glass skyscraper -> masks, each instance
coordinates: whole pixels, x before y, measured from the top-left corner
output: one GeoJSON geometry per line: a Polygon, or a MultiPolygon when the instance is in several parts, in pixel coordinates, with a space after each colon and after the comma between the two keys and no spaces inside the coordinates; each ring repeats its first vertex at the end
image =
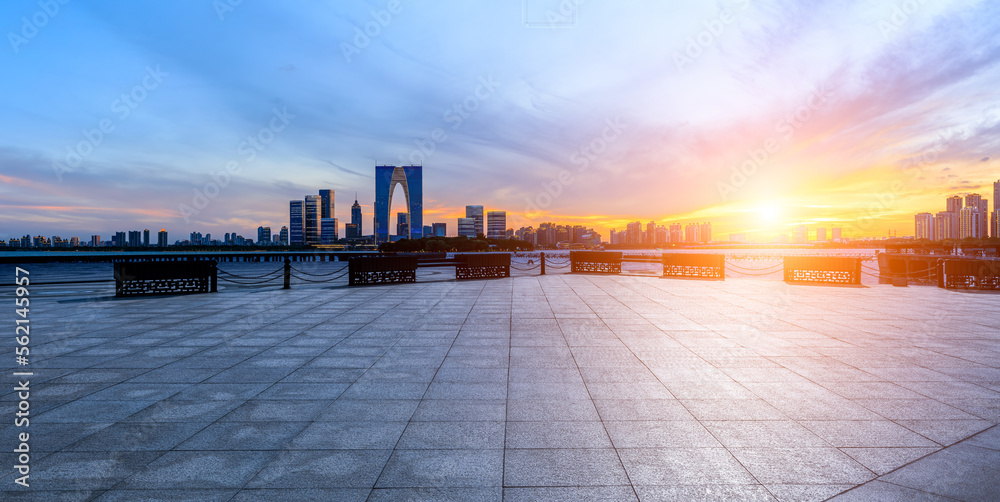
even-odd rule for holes
{"type": "Polygon", "coordinates": [[[357,235],[353,237],[361,237],[362,233],[363,224],[362,223],[362,209],[356,198],[351,208],[351,224],[356,225],[357,235]]]}
{"type": "Polygon", "coordinates": [[[468,205],[466,208],[466,218],[472,218],[474,221],[474,233],[473,238],[479,234],[485,234],[484,225],[484,208],[480,205],[468,205]]]}
{"type": "Polygon", "coordinates": [[[334,244],[338,238],[338,220],[335,218],[320,218],[321,228],[320,236],[322,244],[334,244]]]}
{"type": "Polygon", "coordinates": [[[504,239],[506,236],[506,211],[488,211],[487,232],[487,237],[491,239],[504,239]]]}
{"type": "Polygon", "coordinates": [[[331,189],[323,189],[318,191],[320,200],[319,207],[320,214],[319,215],[320,219],[327,218],[335,218],[335,192],[331,189]]]}
{"type": "Polygon", "coordinates": [[[304,218],[304,237],[306,245],[315,245],[320,243],[319,236],[320,232],[319,223],[319,195],[305,195],[304,218]]]}
{"type": "Polygon", "coordinates": [[[464,236],[470,238],[475,238],[477,234],[475,230],[475,220],[472,218],[458,218],[457,225],[458,236],[464,236]]]}
{"type": "Polygon", "coordinates": [[[292,246],[300,246],[304,244],[304,201],[298,200],[290,201],[290,219],[288,240],[288,244],[292,246]]]}
{"type": "Polygon", "coordinates": [[[390,213],[393,190],[397,184],[401,186],[406,203],[407,211],[409,215],[409,238],[418,239],[422,237],[422,166],[375,166],[375,205],[374,232],[376,243],[387,242],[389,238],[390,213]]]}

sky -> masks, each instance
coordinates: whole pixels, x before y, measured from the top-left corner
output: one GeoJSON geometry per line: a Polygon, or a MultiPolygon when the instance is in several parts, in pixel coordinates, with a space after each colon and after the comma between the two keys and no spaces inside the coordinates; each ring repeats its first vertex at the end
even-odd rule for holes
{"type": "MultiPolygon", "coordinates": [[[[711,221],[716,240],[735,232],[766,240],[797,227],[841,227],[846,237],[913,235],[913,213],[943,211],[946,196],[978,191],[993,203],[993,182],[1000,179],[1000,3],[987,1],[763,0],[688,1],[578,0],[362,0],[281,2],[213,0],[159,2],[43,0],[6,3],[0,18],[5,40],[0,56],[0,239],[27,234],[108,238],[115,231],[167,228],[173,241],[195,231],[256,237],[256,227],[288,225],[288,202],[327,187],[336,191],[336,215],[344,226],[356,196],[364,211],[364,233],[371,234],[375,164],[424,166],[424,223],[445,222],[451,235],[467,204],[508,211],[508,227],[535,226],[544,221],[593,227],[605,237],[630,221],[672,223],[711,221]]],[[[394,197],[392,212],[403,211],[402,197],[394,197]]]]}

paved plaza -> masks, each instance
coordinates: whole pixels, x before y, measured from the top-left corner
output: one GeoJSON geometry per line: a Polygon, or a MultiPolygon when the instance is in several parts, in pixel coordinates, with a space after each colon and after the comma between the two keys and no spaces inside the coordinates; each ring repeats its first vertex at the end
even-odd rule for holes
{"type": "MultiPolygon", "coordinates": [[[[17,488],[7,454],[3,500],[197,501],[420,500],[1000,500],[1000,400],[1000,295],[955,292],[931,288],[797,286],[766,280],[695,281],[633,276],[545,275],[486,281],[442,281],[358,288],[324,285],[225,289],[215,294],[114,300],[104,295],[32,295],[31,488],[17,488]]],[[[11,384],[3,389],[2,414],[12,417],[18,404],[11,384]]],[[[12,452],[17,430],[5,419],[1,447],[12,452]]]]}

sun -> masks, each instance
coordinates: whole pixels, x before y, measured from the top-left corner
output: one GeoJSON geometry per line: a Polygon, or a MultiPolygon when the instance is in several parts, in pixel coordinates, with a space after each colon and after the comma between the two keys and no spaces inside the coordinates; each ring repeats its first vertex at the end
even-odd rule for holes
{"type": "Polygon", "coordinates": [[[773,203],[769,203],[759,207],[757,211],[760,225],[767,227],[772,227],[780,225],[783,221],[784,213],[780,205],[773,203]]]}

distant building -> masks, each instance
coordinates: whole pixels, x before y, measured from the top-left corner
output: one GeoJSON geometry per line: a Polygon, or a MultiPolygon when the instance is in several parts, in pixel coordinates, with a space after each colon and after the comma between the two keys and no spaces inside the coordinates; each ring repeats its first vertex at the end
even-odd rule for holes
{"type": "Polygon", "coordinates": [[[285,226],[282,226],[279,233],[279,243],[286,246],[289,245],[289,241],[290,235],[289,228],[285,226]]]}
{"type": "Polygon", "coordinates": [[[331,189],[321,189],[319,192],[319,209],[320,213],[319,215],[320,219],[325,218],[335,218],[335,192],[331,189]]]}
{"type": "Polygon", "coordinates": [[[457,225],[458,235],[473,238],[477,237],[475,222],[474,218],[458,218],[457,225]]]}
{"type": "Polygon", "coordinates": [[[951,196],[946,201],[946,212],[952,212],[958,214],[963,208],[963,201],[962,197],[958,196],[951,196]]]}
{"type": "Polygon", "coordinates": [[[486,215],[488,216],[487,225],[487,237],[491,239],[504,239],[506,236],[506,211],[491,211],[486,215]]]}
{"type": "Polygon", "coordinates": [[[795,233],[794,244],[806,244],[808,241],[808,228],[804,225],[800,225],[796,227],[795,233]]]}
{"type": "Polygon", "coordinates": [[[376,190],[374,223],[375,223],[374,235],[376,245],[390,240],[389,225],[392,196],[396,184],[401,185],[407,206],[406,211],[408,218],[407,223],[411,233],[408,237],[415,239],[421,238],[423,224],[422,195],[422,166],[375,166],[375,180],[376,190]]]}
{"type": "Polygon", "coordinates": [[[327,245],[336,243],[338,239],[338,222],[337,218],[326,217],[320,219],[321,230],[320,231],[321,243],[327,245]]]}
{"type": "Polygon", "coordinates": [[[826,228],[822,227],[818,227],[816,231],[816,241],[819,242],[824,242],[827,240],[826,233],[826,228]]]}
{"type": "Polygon", "coordinates": [[[993,200],[994,208],[991,219],[991,237],[1000,238],[1000,180],[993,183],[993,200]]]}
{"type": "Polygon", "coordinates": [[[670,225],[669,224],[668,242],[673,243],[679,243],[683,242],[684,238],[683,226],[679,223],[675,223],[670,225]]]}
{"type": "Polygon", "coordinates": [[[446,223],[432,223],[432,235],[437,236],[443,237],[447,236],[446,223]]]}
{"type": "Polygon", "coordinates": [[[832,230],[832,234],[831,236],[833,241],[838,242],[842,241],[842,229],[839,227],[833,227],[832,230]]]}
{"type": "Polygon", "coordinates": [[[472,218],[474,221],[474,225],[475,235],[485,234],[484,227],[484,210],[482,205],[468,205],[466,208],[466,218],[472,218]]]}
{"type": "Polygon", "coordinates": [[[934,240],[934,216],[930,213],[919,213],[915,215],[915,238],[918,239],[934,240]]]}
{"type": "Polygon", "coordinates": [[[140,231],[128,231],[128,246],[130,247],[137,248],[142,246],[142,235],[140,231]]]}
{"type": "Polygon", "coordinates": [[[959,238],[961,239],[970,238],[983,238],[983,233],[984,227],[981,213],[978,208],[978,201],[976,201],[976,205],[963,207],[959,215],[959,227],[960,225],[959,238]]]}
{"type": "Polygon", "coordinates": [[[936,214],[934,220],[934,235],[933,240],[937,241],[941,241],[949,239],[957,239],[959,230],[959,214],[954,212],[942,211],[936,214]]]}
{"type": "Polygon", "coordinates": [[[424,225],[422,235],[425,237],[429,237],[434,235],[433,233],[433,229],[431,225],[424,225]]]}
{"type": "Polygon", "coordinates": [[[398,212],[397,215],[397,223],[396,236],[403,238],[410,238],[409,215],[404,212],[398,212]]]}
{"type": "Polygon", "coordinates": [[[70,246],[74,248],[79,247],[80,245],[80,241],[79,237],[71,237],[70,240],[70,246]]]}
{"type": "Polygon", "coordinates": [[[271,243],[271,227],[266,227],[260,226],[257,230],[257,243],[261,245],[266,245],[271,243]]]}
{"type": "MultiPolygon", "coordinates": [[[[162,248],[168,246],[168,233],[164,228],[159,231],[157,235],[157,246],[162,248]]],[[[97,237],[99,236],[94,236],[97,237]]]]}
{"type": "Polygon", "coordinates": [[[150,245],[150,230],[148,229],[144,229],[143,234],[143,241],[142,246],[145,247],[149,247],[150,245]]]}
{"type": "Polygon", "coordinates": [[[705,243],[712,242],[712,231],[710,222],[704,222],[699,225],[700,242],[705,243]]]}
{"type": "Polygon", "coordinates": [[[345,235],[347,239],[357,239],[361,238],[361,234],[359,224],[349,223],[345,225],[345,235]]]}
{"type": "Polygon", "coordinates": [[[125,247],[127,243],[126,238],[126,232],[116,232],[113,238],[113,245],[117,247],[125,247]]]}
{"type": "Polygon", "coordinates": [[[360,238],[362,234],[363,230],[362,217],[362,209],[356,198],[351,208],[351,224],[356,225],[358,234],[357,234],[356,238],[360,238]]]}
{"type": "Polygon", "coordinates": [[[685,242],[690,243],[696,243],[701,241],[700,225],[694,223],[690,223],[685,226],[685,242]]]}
{"type": "Polygon", "coordinates": [[[306,195],[304,202],[304,240],[306,245],[315,245],[320,243],[319,234],[320,234],[319,219],[319,195],[306,195]]]}
{"type": "MultiPolygon", "coordinates": [[[[95,247],[101,247],[102,243],[100,235],[92,235],[91,238],[90,242],[90,246],[95,247]]],[[[14,242],[14,239],[11,239],[11,242],[14,242]]]]}
{"type": "Polygon", "coordinates": [[[304,201],[298,200],[290,201],[290,212],[289,239],[288,244],[292,246],[301,246],[305,243],[304,224],[304,201]]]}

